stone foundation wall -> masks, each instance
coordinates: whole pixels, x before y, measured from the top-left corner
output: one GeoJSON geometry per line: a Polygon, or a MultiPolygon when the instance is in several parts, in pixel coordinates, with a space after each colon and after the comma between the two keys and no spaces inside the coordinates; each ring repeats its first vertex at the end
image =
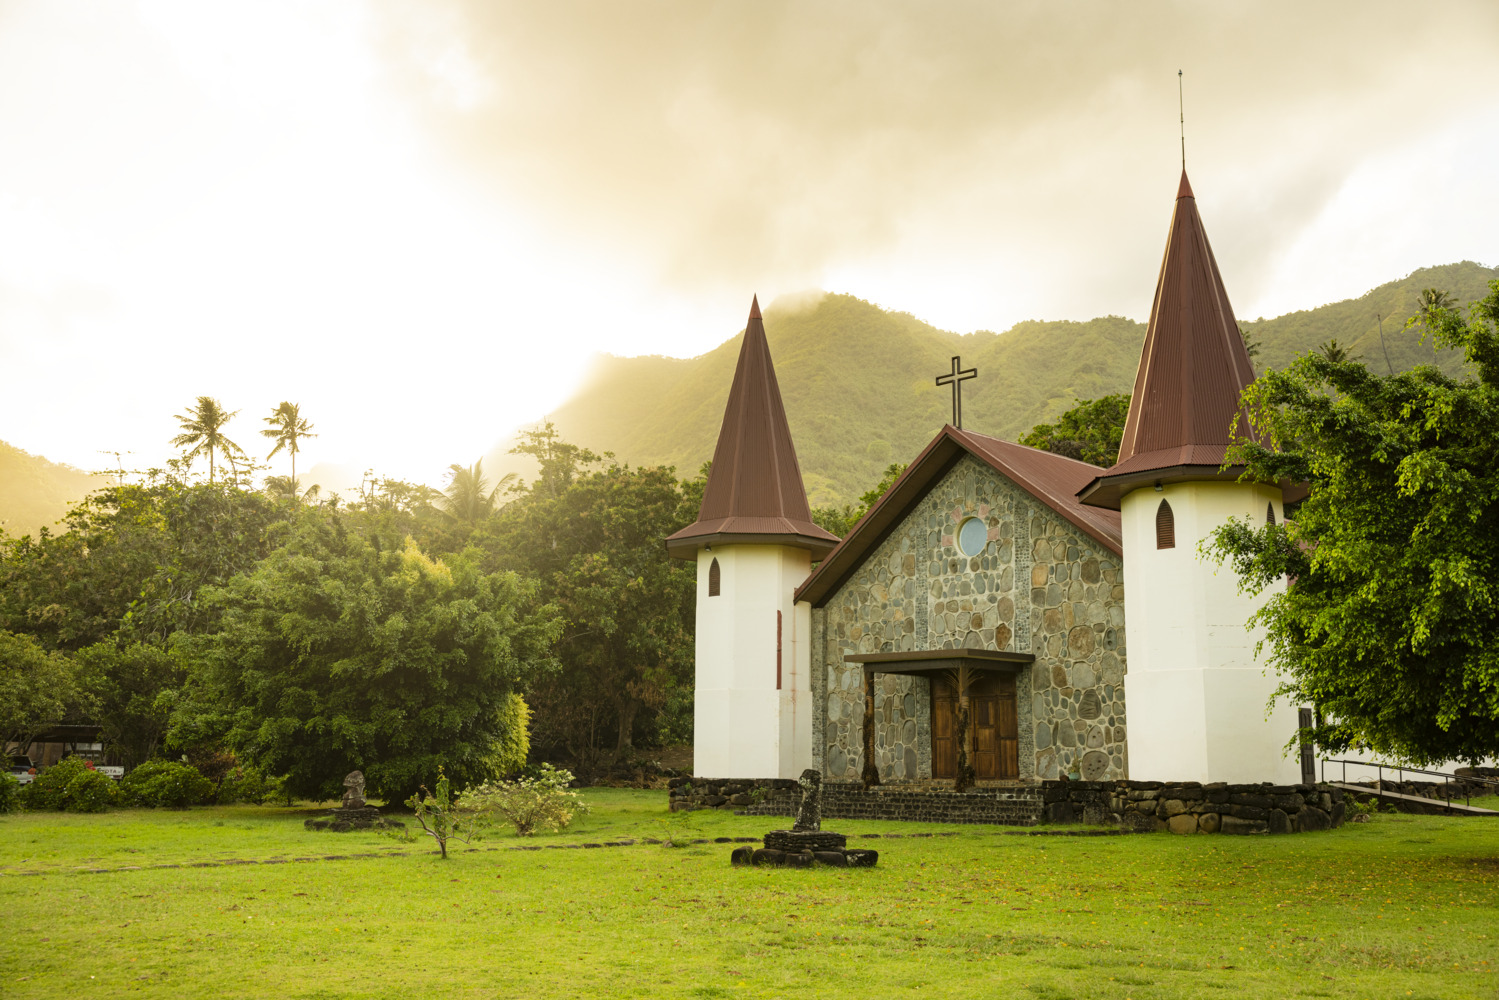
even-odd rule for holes
{"type": "MultiPolygon", "coordinates": [[[[821,787],[822,819],[866,819],[920,822],[1033,826],[1039,823],[1043,807],[1042,786],[1035,784],[977,787],[959,795],[947,785],[897,784],[866,789],[859,783],[824,782],[821,787]]],[[[673,780],[669,801],[670,811],[706,808],[727,809],[746,816],[796,816],[802,795],[797,782],[783,779],[723,780],[693,778],[673,780]]]]}
{"type": "Polygon", "coordinates": [[[1166,831],[1177,833],[1294,833],[1331,829],[1343,824],[1346,808],[1343,790],[1326,785],[1291,785],[1124,781],[1107,782],[1059,781],[1044,783],[1046,822],[1112,825],[1139,832],[1166,831]]]}
{"type": "MultiPolygon", "coordinates": [[[[1132,832],[1217,833],[1298,833],[1341,827],[1346,815],[1345,791],[1326,785],[1214,784],[1131,781],[1058,781],[977,787],[957,794],[948,783],[899,783],[866,789],[857,782],[823,782],[822,788],[823,819],[861,819],[1024,826],[1077,823],[1115,827],[1132,832]]],[[[793,779],[671,779],[669,810],[724,809],[746,816],[796,816],[801,800],[801,789],[793,779]]]]}

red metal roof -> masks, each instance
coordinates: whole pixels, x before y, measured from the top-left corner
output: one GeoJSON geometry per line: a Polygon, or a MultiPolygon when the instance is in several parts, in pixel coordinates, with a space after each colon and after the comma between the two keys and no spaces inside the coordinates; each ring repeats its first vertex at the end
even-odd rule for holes
{"type": "Polygon", "coordinates": [[[797,590],[796,598],[820,606],[859,568],[866,554],[883,542],[913,508],[965,454],[971,455],[998,471],[1117,556],[1122,554],[1121,520],[1118,512],[1081,505],[1076,494],[1102,471],[1098,467],[1069,458],[954,427],[947,425],[797,590]]]}
{"type": "Polygon", "coordinates": [[[1239,415],[1238,435],[1248,436],[1248,421],[1238,401],[1242,391],[1256,376],[1241,336],[1186,175],[1183,171],[1118,459],[1088,490],[1084,503],[1118,506],[1117,490],[1101,489],[1113,477],[1191,466],[1221,467],[1230,441],[1230,424],[1239,415]]]}
{"type": "Polygon", "coordinates": [[[756,296],[752,305],[698,519],[666,540],[669,554],[681,558],[693,558],[698,547],[718,542],[772,542],[810,549],[818,559],[838,542],[837,537],[813,523],[773,365],[756,296]]]}

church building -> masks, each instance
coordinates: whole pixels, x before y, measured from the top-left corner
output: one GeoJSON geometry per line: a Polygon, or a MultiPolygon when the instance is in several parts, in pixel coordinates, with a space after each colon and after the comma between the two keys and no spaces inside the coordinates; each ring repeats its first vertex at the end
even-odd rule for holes
{"type": "Polygon", "coordinates": [[[813,524],[757,303],[752,307],[699,519],[666,540],[670,554],[697,562],[695,775],[722,778],[794,777],[810,766],[832,781],[1032,781],[1061,777],[1295,783],[1302,768],[1284,749],[1299,725],[1295,706],[1266,707],[1279,680],[1257,657],[1246,621],[1264,597],[1240,594],[1234,573],[1199,554],[1198,543],[1230,518],[1282,519],[1296,485],[1238,482],[1239,469],[1220,470],[1233,434],[1250,434],[1238,397],[1255,376],[1189,186],[1183,172],[1118,460],[1107,470],[951,425],[945,426],[842,541],[813,524]]]}

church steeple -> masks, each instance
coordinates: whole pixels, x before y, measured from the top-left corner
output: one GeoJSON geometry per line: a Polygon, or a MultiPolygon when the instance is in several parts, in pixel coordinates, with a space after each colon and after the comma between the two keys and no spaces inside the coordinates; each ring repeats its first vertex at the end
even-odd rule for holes
{"type": "Polygon", "coordinates": [[[1118,460],[1081,494],[1084,503],[1118,509],[1121,493],[1147,479],[1165,477],[1216,478],[1231,440],[1229,427],[1238,413],[1237,435],[1248,435],[1248,421],[1239,403],[1240,392],[1256,377],[1201,220],[1187,173],[1183,170],[1118,460]]]}
{"type": "Polygon", "coordinates": [[[699,546],[725,542],[761,542],[809,549],[816,559],[827,553],[839,539],[813,523],[767,341],[757,296],[752,304],[708,480],[697,521],[666,539],[670,555],[691,559],[699,546]]]}

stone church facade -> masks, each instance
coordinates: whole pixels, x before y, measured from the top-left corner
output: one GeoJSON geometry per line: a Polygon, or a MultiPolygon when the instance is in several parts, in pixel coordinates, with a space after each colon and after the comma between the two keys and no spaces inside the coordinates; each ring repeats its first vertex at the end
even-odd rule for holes
{"type": "MultiPolygon", "coordinates": [[[[946,473],[820,607],[814,606],[811,624],[814,764],[831,780],[858,780],[863,768],[865,665],[844,659],[851,654],[905,652],[968,648],[1031,653],[1036,659],[1015,674],[1016,738],[1020,780],[1055,778],[1075,769],[1099,780],[1127,777],[1124,601],[1121,558],[985,462],[968,454],[946,473]],[[981,517],[989,530],[983,554],[966,557],[957,546],[955,531],[966,517],[981,517]]],[[[875,677],[875,752],[882,782],[932,778],[932,680],[923,676],[886,674],[875,677]]]]}

